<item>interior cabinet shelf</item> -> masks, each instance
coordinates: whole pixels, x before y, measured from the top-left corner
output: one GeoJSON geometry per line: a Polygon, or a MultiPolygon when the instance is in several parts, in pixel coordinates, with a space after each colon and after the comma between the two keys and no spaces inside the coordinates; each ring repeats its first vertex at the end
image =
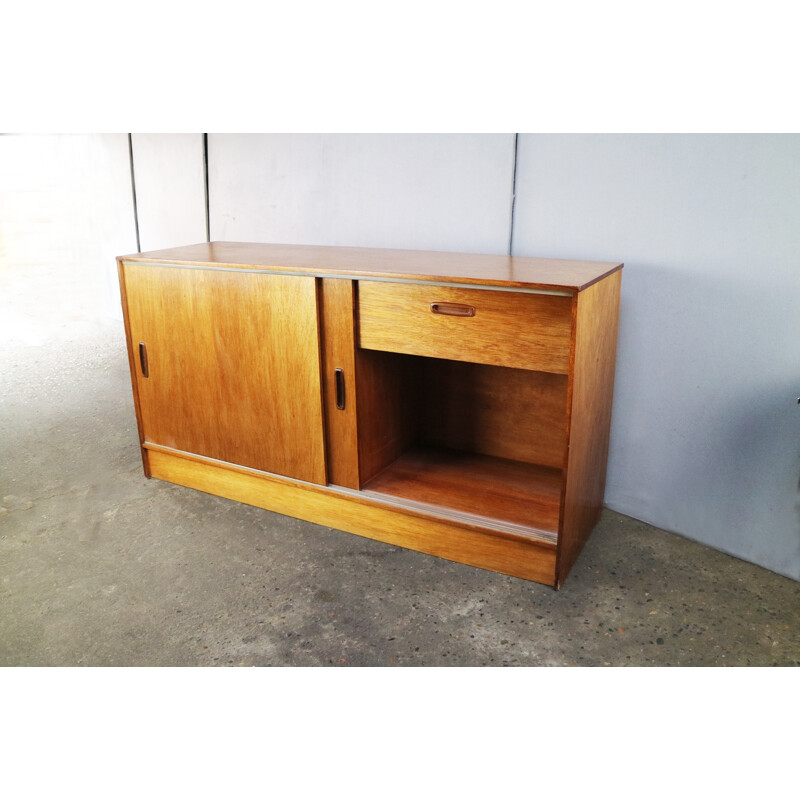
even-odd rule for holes
{"type": "Polygon", "coordinates": [[[557,538],[562,479],[562,472],[558,469],[461,451],[421,448],[405,453],[364,486],[364,492],[371,495],[402,499],[411,507],[460,519],[491,529],[517,534],[555,543],[557,538]]]}
{"type": "Polygon", "coordinates": [[[621,264],[433,252],[215,242],[118,257],[122,303],[143,465],[147,475],[463,563],[557,586],[564,581],[602,509],[611,415],[621,264]]]}

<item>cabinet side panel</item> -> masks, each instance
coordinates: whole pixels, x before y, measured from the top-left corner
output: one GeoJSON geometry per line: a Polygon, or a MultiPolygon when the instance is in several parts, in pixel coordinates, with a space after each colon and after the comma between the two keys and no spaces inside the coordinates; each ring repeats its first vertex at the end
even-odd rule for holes
{"type": "Polygon", "coordinates": [[[125,268],[121,261],[118,261],[118,272],[120,288],[121,305],[122,309],[132,388],[137,426],[144,473],[147,478],[151,476],[149,464],[148,451],[141,446],[144,442],[144,432],[141,414],[137,380],[137,370],[131,336],[125,277],[125,268]]]}
{"type": "Polygon", "coordinates": [[[419,426],[419,368],[413,357],[391,353],[358,349],[356,355],[357,384],[359,413],[358,430],[360,479],[362,486],[412,446],[417,439],[419,426]]]}
{"type": "Polygon", "coordinates": [[[146,349],[149,376],[136,373],[145,441],[315,483],[326,483],[316,286],[315,278],[227,271],[127,264],[125,270],[132,347],[138,348],[141,341],[146,349]]]}
{"type": "Polygon", "coordinates": [[[328,482],[336,485],[355,489],[359,488],[357,422],[357,403],[355,373],[354,283],[350,279],[320,279],[321,324],[323,363],[323,389],[327,439],[328,482]],[[337,389],[336,370],[341,370],[340,384],[337,389]]]}
{"type": "Polygon", "coordinates": [[[570,417],[567,471],[562,524],[559,536],[558,561],[558,584],[562,584],[602,512],[608,452],[616,353],[621,270],[578,294],[577,303],[571,413],[570,417]]]}

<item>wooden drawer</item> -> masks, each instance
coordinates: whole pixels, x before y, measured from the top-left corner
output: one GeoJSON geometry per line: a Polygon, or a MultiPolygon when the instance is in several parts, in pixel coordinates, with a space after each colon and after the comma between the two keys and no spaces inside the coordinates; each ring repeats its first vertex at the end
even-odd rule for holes
{"type": "Polygon", "coordinates": [[[572,307],[572,296],[475,289],[461,287],[395,283],[361,280],[358,289],[360,347],[369,349],[558,373],[569,372],[572,307]]]}

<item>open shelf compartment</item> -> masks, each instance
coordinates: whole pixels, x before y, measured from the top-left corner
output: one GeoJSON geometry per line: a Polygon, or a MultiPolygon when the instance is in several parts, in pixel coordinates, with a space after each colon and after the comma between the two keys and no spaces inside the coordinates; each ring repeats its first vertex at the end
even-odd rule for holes
{"type": "Polygon", "coordinates": [[[567,401],[567,379],[565,375],[376,351],[359,350],[359,402],[380,407],[382,413],[369,415],[381,423],[358,428],[362,491],[378,499],[400,502],[406,507],[494,530],[555,543],[558,535],[566,448],[565,412],[567,401]]]}

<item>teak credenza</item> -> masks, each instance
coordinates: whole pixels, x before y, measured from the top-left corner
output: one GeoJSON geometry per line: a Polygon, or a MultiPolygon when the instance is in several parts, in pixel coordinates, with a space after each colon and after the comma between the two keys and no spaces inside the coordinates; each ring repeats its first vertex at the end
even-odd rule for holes
{"type": "Polygon", "coordinates": [[[599,517],[603,501],[614,375],[621,264],[420,251],[212,242],[117,258],[134,397],[145,475],[459,562],[560,587],[599,517]]]}

